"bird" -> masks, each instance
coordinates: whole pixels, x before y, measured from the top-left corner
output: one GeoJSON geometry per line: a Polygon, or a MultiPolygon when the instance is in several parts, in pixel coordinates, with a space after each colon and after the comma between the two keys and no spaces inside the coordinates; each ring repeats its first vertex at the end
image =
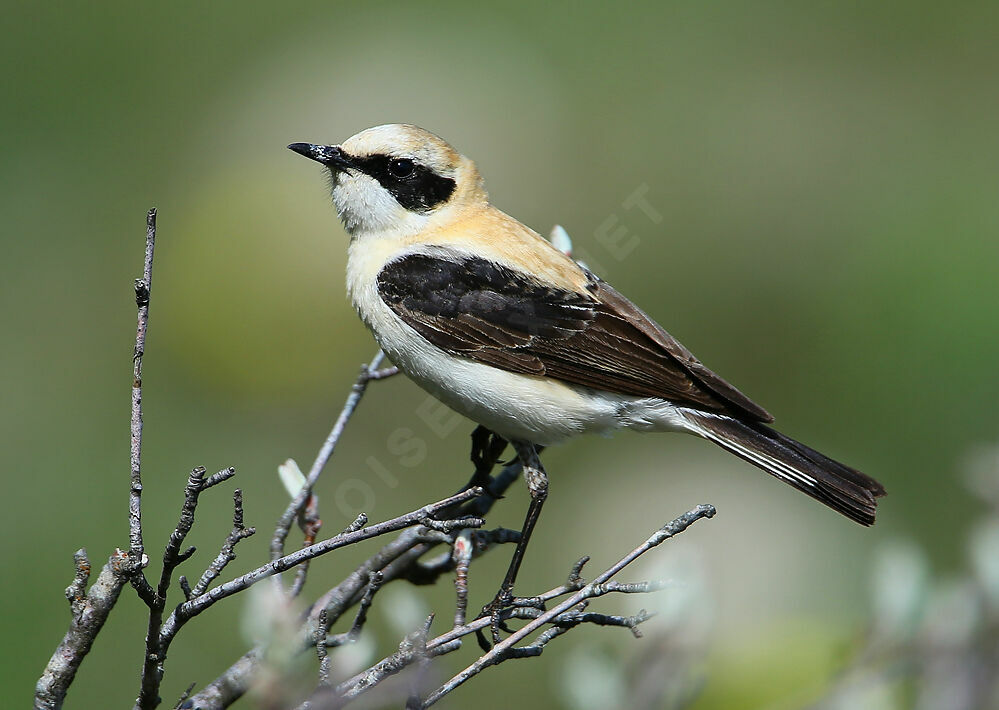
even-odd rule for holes
{"type": "Polygon", "coordinates": [[[548,491],[548,478],[537,451],[584,433],[609,433],[623,428],[643,432],[683,432],[706,439],[864,526],[874,524],[878,498],[886,493],[880,482],[769,427],[773,416],[707,367],[636,305],[532,229],[491,205],[477,165],[437,135],[411,124],[386,124],[364,130],[336,145],[293,143],[287,148],[322,164],[328,173],[333,203],[349,237],[346,284],[351,303],[382,349],[403,373],[433,396],[477,424],[478,447],[484,448],[482,433],[514,447],[532,498],[518,548],[492,608],[509,602],[520,562],[548,491]]]}

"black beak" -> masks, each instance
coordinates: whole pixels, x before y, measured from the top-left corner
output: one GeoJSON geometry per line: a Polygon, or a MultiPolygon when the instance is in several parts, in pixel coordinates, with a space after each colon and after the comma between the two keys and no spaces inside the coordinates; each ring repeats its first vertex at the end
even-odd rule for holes
{"type": "Polygon", "coordinates": [[[290,150],[321,163],[334,171],[355,167],[350,159],[339,146],[326,146],[307,143],[294,143],[287,146],[290,150]]]}

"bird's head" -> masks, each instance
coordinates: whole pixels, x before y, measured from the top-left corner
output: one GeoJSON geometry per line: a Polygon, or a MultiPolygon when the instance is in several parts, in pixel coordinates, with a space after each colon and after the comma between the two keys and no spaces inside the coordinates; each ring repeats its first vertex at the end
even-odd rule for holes
{"type": "Polygon", "coordinates": [[[475,164],[437,136],[416,126],[405,124],[387,124],[365,130],[349,138],[340,145],[319,145],[308,143],[293,143],[288,148],[322,164],[330,171],[333,202],[346,229],[352,236],[380,233],[415,233],[454,217],[457,211],[487,201],[475,164]]]}

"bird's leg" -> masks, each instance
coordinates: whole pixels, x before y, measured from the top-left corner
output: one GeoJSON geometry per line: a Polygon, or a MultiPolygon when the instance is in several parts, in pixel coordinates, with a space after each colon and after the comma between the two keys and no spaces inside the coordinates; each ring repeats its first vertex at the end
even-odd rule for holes
{"type": "Polygon", "coordinates": [[[471,478],[462,490],[467,490],[476,486],[481,486],[494,498],[499,497],[492,493],[491,488],[492,481],[491,473],[507,445],[507,441],[482,425],[478,425],[471,435],[472,444],[471,457],[475,470],[471,478]]]}
{"type": "Polygon", "coordinates": [[[494,643],[498,643],[501,626],[500,614],[502,610],[510,606],[514,599],[513,588],[530,538],[548,494],[549,481],[538,456],[537,448],[529,442],[512,441],[521,462],[524,476],[531,496],[531,501],[512,560],[502,584],[494,600],[484,607],[480,616],[490,615],[492,619],[491,628],[494,643]]]}
{"type": "Polygon", "coordinates": [[[549,482],[534,445],[526,442],[513,442],[521,461],[524,477],[530,493],[531,501],[521,533],[521,538],[516,548],[509,568],[502,584],[498,598],[512,599],[512,591],[530,538],[548,494],[549,482]]]}

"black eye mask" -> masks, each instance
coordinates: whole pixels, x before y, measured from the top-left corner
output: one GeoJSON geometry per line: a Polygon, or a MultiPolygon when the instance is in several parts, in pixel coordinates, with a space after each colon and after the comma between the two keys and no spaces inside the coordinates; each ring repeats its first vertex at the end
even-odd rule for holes
{"type": "Polygon", "coordinates": [[[454,180],[440,175],[429,168],[411,159],[394,157],[380,154],[360,158],[350,157],[351,166],[375,179],[407,210],[424,213],[429,211],[447,201],[454,191],[456,184],[454,180]]]}

